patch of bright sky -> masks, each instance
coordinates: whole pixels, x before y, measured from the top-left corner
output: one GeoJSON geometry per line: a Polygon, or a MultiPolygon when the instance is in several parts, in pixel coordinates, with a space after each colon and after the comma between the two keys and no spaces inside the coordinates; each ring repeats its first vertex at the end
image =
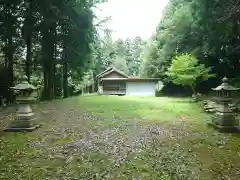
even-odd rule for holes
{"type": "Polygon", "coordinates": [[[121,38],[125,39],[129,37],[132,38],[138,36],[142,37],[144,39],[148,39],[154,33],[163,13],[164,8],[167,4],[169,0],[109,0],[108,2],[103,4],[99,5],[101,11],[97,11],[97,15],[99,19],[104,19],[104,17],[112,16],[110,20],[103,26],[113,30],[113,39],[121,38]]]}

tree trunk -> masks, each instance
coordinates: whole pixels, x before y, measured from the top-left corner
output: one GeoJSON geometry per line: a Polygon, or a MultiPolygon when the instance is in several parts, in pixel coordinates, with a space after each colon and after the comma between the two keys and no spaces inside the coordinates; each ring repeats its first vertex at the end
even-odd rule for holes
{"type": "MultiPolygon", "coordinates": [[[[68,52],[67,43],[66,39],[63,42],[63,57],[62,55],[63,59],[63,94],[64,98],[65,98],[69,97],[69,93],[68,78],[68,52]]],[[[66,33],[65,26],[63,26],[63,30],[65,37],[65,39],[67,35],[66,33]]]]}
{"type": "MultiPolygon", "coordinates": [[[[54,41],[50,41],[52,42],[49,44],[48,57],[49,55],[48,64],[48,74],[49,72],[48,80],[49,84],[48,85],[48,96],[49,94],[48,99],[50,100],[54,99],[55,95],[54,90],[55,92],[54,87],[54,81],[55,71],[54,73],[55,66],[54,68],[55,64],[54,53],[54,48],[55,46],[54,41]]],[[[54,37],[53,32],[54,32],[52,28],[50,30],[50,35],[53,35],[54,37]]]]}
{"type": "Polygon", "coordinates": [[[69,96],[68,81],[68,63],[66,62],[66,58],[65,61],[63,65],[63,86],[64,94],[64,98],[67,98],[69,96]]]}
{"type": "Polygon", "coordinates": [[[67,40],[68,32],[67,32],[65,24],[63,24],[62,29],[64,37],[63,44],[63,52],[62,56],[63,62],[63,97],[65,98],[69,97],[69,93],[68,76],[68,67],[69,69],[68,64],[69,66],[68,61],[68,52],[69,54],[67,46],[68,42],[67,40]]]}
{"type": "Polygon", "coordinates": [[[32,39],[33,23],[33,17],[32,10],[33,2],[29,0],[28,5],[26,12],[26,17],[23,28],[23,36],[25,40],[27,48],[26,61],[26,67],[25,72],[26,70],[26,75],[28,78],[29,83],[30,81],[30,80],[32,69],[32,39]]]}
{"type": "Polygon", "coordinates": [[[8,68],[8,40],[6,36],[4,40],[5,41],[4,44],[4,50],[3,48],[4,52],[4,58],[5,60],[4,65],[7,70],[8,68]]]}
{"type": "Polygon", "coordinates": [[[53,56],[52,57],[49,63],[50,63],[49,66],[49,84],[48,88],[50,89],[48,89],[49,95],[49,100],[50,100],[54,99],[55,95],[54,82],[54,77],[55,73],[54,72],[54,68],[55,64],[53,56]]]}
{"type": "Polygon", "coordinates": [[[42,53],[43,61],[44,67],[43,65],[44,71],[44,99],[46,100],[50,100],[54,99],[54,68],[55,64],[54,57],[54,43],[55,45],[54,30],[55,26],[51,26],[47,28],[46,29],[43,33],[43,42],[42,53]]]}
{"type": "Polygon", "coordinates": [[[98,90],[98,79],[96,77],[97,75],[94,71],[93,73],[93,92],[97,92],[98,90]]]}
{"type": "Polygon", "coordinates": [[[26,75],[28,78],[28,82],[30,82],[32,69],[32,33],[30,33],[27,38],[26,40],[27,46],[26,62],[26,75]]]}
{"type": "MultiPolygon", "coordinates": [[[[6,37],[6,52],[5,50],[7,62],[8,81],[8,88],[13,87],[14,83],[13,63],[14,46],[13,45],[13,35],[14,31],[13,22],[12,23],[13,19],[10,9],[7,9],[6,16],[7,14],[6,25],[7,32],[6,37]]],[[[7,99],[9,102],[13,102],[14,99],[13,92],[9,90],[7,99]]]]}
{"type": "Polygon", "coordinates": [[[48,69],[48,64],[47,55],[48,57],[47,50],[47,38],[48,40],[47,35],[48,35],[46,31],[43,34],[43,38],[42,42],[43,40],[42,49],[42,54],[43,68],[44,82],[43,97],[44,100],[48,100],[48,91],[49,87],[47,86],[49,85],[48,78],[49,80],[48,76],[49,78],[48,69]]]}
{"type": "MultiPolygon", "coordinates": [[[[62,87],[59,83],[61,78],[59,75],[56,65],[56,62],[58,53],[57,48],[57,44],[55,44],[54,49],[54,61],[55,59],[54,68],[54,94],[55,92],[54,97],[55,99],[60,96],[59,92],[62,91],[62,87]]],[[[55,32],[55,35],[57,35],[57,32],[55,32]]]]}
{"type": "Polygon", "coordinates": [[[48,73],[46,69],[45,64],[43,69],[44,81],[44,87],[42,96],[43,100],[47,100],[48,99],[47,95],[48,83],[48,73]]]}
{"type": "Polygon", "coordinates": [[[192,95],[196,95],[196,88],[195,90],[196,85],[192,85],[190,86],[192,91],[192,95]]]}
{"type": "Polygon", "coordinates": [[[14,82],[13,84],[14,80],[13,69],[13,39],[11,34],[9,32],[8,41],[8,51],[7,49],[8,53],[8,65],[9,77],[8,81],[9,79],[9,83],[10,87],[13,86],[14,82]]]}

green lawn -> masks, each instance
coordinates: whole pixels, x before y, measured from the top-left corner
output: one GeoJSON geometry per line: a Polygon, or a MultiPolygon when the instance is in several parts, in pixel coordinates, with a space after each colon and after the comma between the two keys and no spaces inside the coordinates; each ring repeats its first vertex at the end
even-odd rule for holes
{"type": "MultiPolygon", "coordinates": [[[[210,116],[204,113],[198,105],[185,98],[128,97],[108,96],[91,96],[75,97],[63,100],[57,100],[50,103],[43,103],[33,106],[37,116],[37,122],[43,125],[38,130],[30,133],[0,133],[0,179],[36,180],[55,179],[83,180],[92,179],[116,179],[123,180],[127,179],[160,180],[215,180],[220,179],[229,180],[240,180],[240,136],[236,134],[221,134],[206,126],[206,122],[210,120],[210,116]]],[[[1,129],[7,124],[12,115],[2,116],[1,129]]]]}

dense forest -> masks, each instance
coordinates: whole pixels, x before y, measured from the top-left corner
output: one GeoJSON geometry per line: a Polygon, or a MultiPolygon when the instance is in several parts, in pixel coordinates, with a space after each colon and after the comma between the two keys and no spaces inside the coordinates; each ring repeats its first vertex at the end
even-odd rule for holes
{"type": "Polygon", "coordinates": [[[205,1],[200,2],[195,0],[170,0],[164,11],[162,18],[161,18],[155,32],[149,40],[145,41],[138,37],[131,41],[130,39],[124,40],[120,39],[114,42],[111,38],[111,31],[106,31],[105,36],[97,46],[98,48],[95,52],[100,56],[95,61],[100,64],[95,64],[95,71],[99,72],[102,69],[106,68],[110,65],[116,66],[130,75],[161,78],[166,87],[161,91],[168,93],[184,92],[182,90],[189,92],[189,87],[179,85],[175,85],[166,73],[171,65],[172,61],[175,56],[188,53],[198,59],[198,63],[206,67],[211,69],[211,73],[216,75],[212,78],[202,82],[202,78],[197,78],[196,86],[196,90],[203,93],[209,91],[209,89],[218,85],[224,76],[228,77],[236,86],[240,86],[240,76],[239,45],[239,20],[238,16],[239,10],[239,2],[231,1],[226,2],[221,0],[209,2],[205,1]]]}
{"type": "Polygon", "coordinates": [[[10,2],[7,0],[0,1],[0,37],[1,41],[0,48],[0,59],[1,65],[0,69],[1,83],[1,96],[6,97],[8,101],[14,100],[13,93],[9,88],[18,82],[23,75],[27,75],[28,81],[40,88],[42,100],[50,100],[59,97],[67,97],[75,92],[80,90],[85,86],[94,81],[95,75],[109,66],[115,66],[120,69],[134,75],[138,74],[142,51],[143,40],[138,37],[132,40],[118,40],[113,42],[111,38],[111,30],[104,29],[104,37],[100,37],[98,32],[107,19],[98,19],[95,14],[95,10],[98,4],[106,1],[102,0],[88,0],[84,1],[70,0],[46,0],[42,1],[20,0],[14,0],[10,2]]]}
{"type": "Polygon", "coordinates": [[[211,72],[217,75],[202,84],[200,80],[197,84],[202,86],[198,90],[205,91],[214,86],[225,76],[231,78],[236,85],[238,85],[240,74],[239,30],[239,20],[238,16],[240,3],[232,0],[228,1],[218,0],[209,1],[185,0],[170,0],[156,29],[156,33],[147,41],[137,37],[130,39],[120,39],[113,41],[110,29],[104,28],[104,23],[108,19],[99,19],[94,12],[94,8],[105,0],[38,0],[34,1],[28,0],[0,0],[0,58],[1,96],[5,97],[11,102],[14,98],[13,93],[8,89],[18,82],[23,73],[27,75],[29,82],[40,87],[42,100],[50,100],[60,97],[67,97],[93,83],[96,75],[108,67],[113,66],[133,76],[157,77],[161,78],[167,87],[174,88],[166,73],[176,55],[184,53],[192,54],[203,64],[207,67],[211,67],[211,72]],[[104,29],[104,36],[99,36],[99,28],[104,29]]]}
{"type": "Polygon", "coordinates": [[[158,77],[162,78],[165,83],[171,85],[166,89],[169,90],[174,89],[165,72],[166,72],[171,64],[173,57],[182,53],[189,53],[198,58],[200,63],[212,68],[212,73],[216,74],[215,78],[212,78],[204,82],[198,80],[198,91],[206,92],[211,87],[218,85],[223,77],[226,76],[232,79],[235,85],[239,85],[240,69],[239,35],[240,31],[239,26],[239,1],[229,0],[231,1],[215,0],[211,1],[183,0],[170,0],[158,25],[155,35],[148,41],[144,51],[144,64],[141,72],[143,76],[158,77]]]}
{"type": "Polygon", "coordinates": [[[102,0],[88,0],[84,1],[72,0],[38,0],[34,1],[28,0],[2,0],[0,3],[0,36],[1,42],[0,46],[1,50],[1,92],[2,96],[7,97],[8,101],[14,100],[13,93],[9,90],[19,79],[24,74],[26,74],[30,82],[41,87],[41,99],[51,100],[59,96],[68,97],[73,85],[74,80],[83,77],[84,72],[88,70],[91,66],[91,58],[93,50],[92,44],[97,40],[97,28],[101,22],[94,23],[95,16],[94,9],[98,3],[102,3],[102,0]]]}

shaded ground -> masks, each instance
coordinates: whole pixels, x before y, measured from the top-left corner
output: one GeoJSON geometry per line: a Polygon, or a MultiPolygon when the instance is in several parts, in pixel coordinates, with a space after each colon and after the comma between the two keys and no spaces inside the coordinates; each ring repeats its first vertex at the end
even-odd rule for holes
{"type": "MultiPolygon", "coordinates": [[[[84,96],[54,101],[50,103],[42,103],[34,107],[37,116],[38,122],[42,124],[41,128],[34,132],[28,133],[1,133],[0,142],[0,179],[32,179],[49,179],[53,180],[70,179],[117,179],[121,180],[128,179],[185,180],[204,179],[208,180],[227,179],[236,180],[240,179],[240,135],[220,134],[206,127],[206,122],[210,117],[201,111],[198,106],[187,99],[173,98],[144,98],[84,96]]],[[[0,119],[2,128],[6,125],[12,116],[4,110],[5,117],[0,119]]],[[[7,111],[14,111],[13,107],[7,111]]]]}

